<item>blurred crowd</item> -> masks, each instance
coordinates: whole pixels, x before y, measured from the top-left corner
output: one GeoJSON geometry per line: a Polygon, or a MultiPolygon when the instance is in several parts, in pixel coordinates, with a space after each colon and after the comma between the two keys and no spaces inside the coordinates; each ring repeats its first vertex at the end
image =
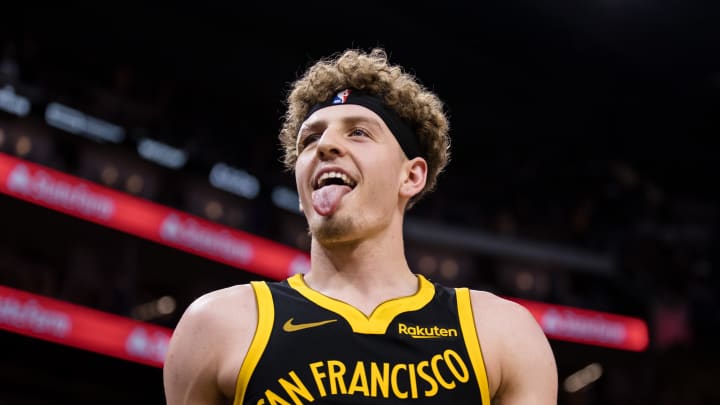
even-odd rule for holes
{"type": "MultiPolygon", "coordinates": [[[[508,246],[524,246],[590,253],[608,260],[607,269],[585,268],[569,260],[546,261],[513,256],[512,249],[497,255],[488,250],[457,247],[407,237],[415,267],[448,283],[465,284],[512,296],[646,318],[652,332],[649,353],[626,359],[642,361],[606,372],[607,378],[583,394],[562,396],[566,404],[628,403],[705,404],[718,399],[713,383],[720,376],[719,355],[716,343],[720,337],[720,284],[719,275],[720,205],[713,184],[704,183],[708,173],[696,178],[657,169],[674,163],[603,154],[578,154],[575,146],[542,138],[523,141],[509,148],[509,142],[486,140],[475,156],[460,149],[441,179],[438,191],[416,206],[408,217],[437,224],[451,234],[463,235],[467,230],[508,246]],[[453,266],[431,266],[419,251],[432,251],[438,260],[454,258],[453,266]]],[[[292,176],[281,170],[272,114],[281,93],[254,97],[253,101],[224,99],[200,92],[201,85],[183,86],[159,75],[148,77],[130,65],[99,66],[95,75],[75,74],[47,63],[31,44],[7,41],[0,55],[0,86],[27,97],[36,107],[55,101],[76,107],[85,113],[128,128],[128,141],[117,145],[91,141],[46,125],[41,107],[22,117],[0,111],[0,151],[132,194],[305,250],[308,242],[301,215],[275,205],[269,191],[278,186],[293,188],[292,176]],[[254,200],[231,195],[206,185],[208,167],[221,160],[253,173],[260,180],[261,192],[254,200]],[[187,151],[191,162],[180,171],[157,166],[138,157],[134,141],[147,135],[187,151]],[[101,164],[114,161],[123,173],[141,173],[142,187],[129,190],[127,181],[106,182],[101,164]],[[208,200],[219,201],[222,212],[208,210],[208,200]],[[24,136],[32,140],[29,150],[19,145],[24,136]],[[253,115],[264,108],[266,115],[253,115]]],[[[183,307],[202,292],[252,277],[200,259],[193,259],[132,237],[66,218],[0,195],[0,222],[6,230],[0,242],[0,283],[126,316],[140,317],[132,308],[170,290],[178,297],[178,311],[150,321],[172,327],[183,307]],[[210,269],[193,274],[195,265],[210,269]]],[[[561,358],[573,350],[560,344],[561,358]]]]}

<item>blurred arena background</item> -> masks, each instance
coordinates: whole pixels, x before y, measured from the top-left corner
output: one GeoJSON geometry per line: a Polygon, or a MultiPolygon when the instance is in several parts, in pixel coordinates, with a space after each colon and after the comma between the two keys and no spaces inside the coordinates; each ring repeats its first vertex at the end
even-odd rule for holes
{"type": "Polygon", "coordinates": [[[435,193],[410,210],[406,226],[407,251],[412,268],[444,283],[488,290],[524,303],[533,311],[551,340],[560,372],[559,404],[719,404],[720,338],[718,135],[720,128],[720,17],[716,3],[586,0],[578,2],[489,1],[480,4],[460,2],[264,3],[258,5],[197,3],[173,8],[134,7],[122,2],[102,2],[86,8],[66,4],[40,9],[3,7],[0,39],[0,404],[164,404],[161,365],[168,337],[187,304],[204,292],[253,279],[275,279],[307,268],[308,241],[291,174],[282,170],[277,135],[286,86],[314,59],[348,47],[385,46],[392,60],[409,68],[446,101],[452,124],[453,158],[435,193]]]}

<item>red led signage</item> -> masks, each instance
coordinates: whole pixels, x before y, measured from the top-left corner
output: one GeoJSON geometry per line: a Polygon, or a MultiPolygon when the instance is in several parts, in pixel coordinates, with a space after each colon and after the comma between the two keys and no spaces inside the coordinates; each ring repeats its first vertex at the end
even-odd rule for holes
{"type": "Polygon", "coordinates": [[[162,367],[172,329],[166,328],[65,302],[6,287],[0,285],[0,328],[9,331],[90,351],[157,367],[162,367]]]}
{"type": "MultiPolygon", "coordinates": [[[[0,153],[0,192],[16,198],[95,223],[267,277],[278,280],[309,269],[309,257],[307,253],[261,237],[217,224],[189,214],[117,191],[49,168],[0,153]]],[[[156,365],[162,361],[161,336],[169,336],[169,332],[130,320],[67,304],[40,298],[3,287],[0,297],[0,327],[5,329],[86,349],[156,365]],[[139,357],[127,352],[127,345],[143,348],[139,357]],[[109,333],[96,334],[97,328],[102,328],[109,333]]],[[[529,309],[549,338],[632,351],[644,351],[648,345],[648,332],[646,323],[642,319],[569,307],[510,298],[529,309]]]]}

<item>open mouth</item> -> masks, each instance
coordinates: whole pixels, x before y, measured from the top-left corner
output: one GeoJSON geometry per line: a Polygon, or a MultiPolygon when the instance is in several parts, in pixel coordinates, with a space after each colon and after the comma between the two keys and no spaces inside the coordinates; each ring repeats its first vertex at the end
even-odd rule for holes
{"type": "Polygon", "coordinates": [[[338,171],[329,171],[323,173],[314,181],[313,185],[313,189],[316,190],[329,185],[336,185],[347,186],[353,189],[356,185],[356,181],[351,178],[346,174],[342,172],[338,171]]]}
{"type": "Polygon", "coordinates": [[[328,169],[320,172],[313,182],[312,200],[314,211],[323,216],[331,216],[338,208],[343,197],[352,191],[357,184],[355,180],[345,173],[339,170],[328,169]]]}

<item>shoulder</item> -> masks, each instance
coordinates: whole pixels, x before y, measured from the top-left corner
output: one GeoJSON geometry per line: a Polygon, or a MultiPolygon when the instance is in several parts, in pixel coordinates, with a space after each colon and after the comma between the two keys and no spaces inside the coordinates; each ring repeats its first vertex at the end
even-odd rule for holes
{"type": "Polygon", "coordinates": [[[250,284],[243,284],[208,292],[194,300],[185,310],[173,332],[165,359],[164,372],[166,395],[172,398],[178,397],[204,399],[214,401],[218,396],[231,397],[234,391],[234,383],[237,373],[255,332],[257,317],[254,291],[250,284]]]}
{"type": "Polygon", "coordinates": [[[253,333],[257,318],[255,295],[252,286],[248,284],[241,284],[209,292],[197,298],[186,308],[173,333],[171,343],[178,342],[178,346],[184,343],[191,343],[196,348],[202,348],[207,350],[206,355],[210,355],[222,347],[225,342],[229,344],[234,340],[253,333]]]}
{"type": "Polygon", "coordinates": [[[476,315],[476,321],[479,317],[481,321],[494,323],[500,321],[504,323],[510,323],[507,328],[524,327],[534,328],[539,326],[530,312],[523,306],[516,302],[486,291],[470,290],[470,296],[474,314],[476,315]]]}
{"type": "Polygon", "coordinates": [[[544,395],[548,402],[541,401],[532,403],[552,403],[557,386],[557,376],[555,360],[550,344],[541,327],[528,309],[516,302],[485,291],[470,290],[471,303],[479,340],[482,347],[492,391],[496,399],[503,397],[510,403],[516,403],[511,398],[524,398],[533,392],[544,395]]]}
{"type": "Polygon", "coordinates": [[[183,314],[178,324],[178,328],[186,326],[185,324],[199,323],[211,325],[218,322],[222,323],[229,318],[237,317],[238,312],[253,311],[255,307],[255,297],[253,289],[250,284],[243,284],[224,288],[206,293],[192,301],[183,314]]]}
{"type": "Polygon", "coordinates": [[[518,303],[486,291],[470,290],[470,298],[476,327],[481,343],[484,347],[490,346],[492,350],[492,356],[498,360],[505,360],[505,353],[514,353],[537,344],[544,345],[547,340],[540,326],[528,309],[518,303]]]}

